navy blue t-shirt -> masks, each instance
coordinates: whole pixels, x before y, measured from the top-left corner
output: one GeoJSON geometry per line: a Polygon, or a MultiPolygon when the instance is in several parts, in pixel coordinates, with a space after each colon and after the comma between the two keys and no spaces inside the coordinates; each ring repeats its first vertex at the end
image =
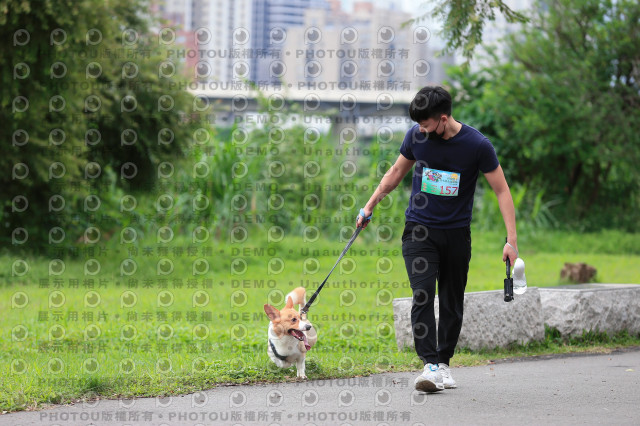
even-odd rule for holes
{"type": "Polygon", "coordinates": [[[405,213],[406,221],[414,221],[434,228],[449,229],[470,226],[471,220],[474,194],[479,171],[486,173],[495,170],[499,165],[495,149],[488,139],[474,128],[461,123],[463,127],[455,136],[447,140],[440,138],[428,139],[428,135],[420,132],[417,123],[408,131],[400,148],[400,153],[409,160],[416,160],[412,182],[412,192],[408,207],[405,213]]]}

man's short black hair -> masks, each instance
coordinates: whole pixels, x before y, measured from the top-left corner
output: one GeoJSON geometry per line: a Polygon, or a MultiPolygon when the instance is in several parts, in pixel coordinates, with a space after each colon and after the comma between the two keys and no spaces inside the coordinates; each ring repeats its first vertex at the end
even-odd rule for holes
{"type": "Polygon", "coordinates": [[[426,86],[419,91],[411,102],[409,109],[409,113],[410,117],[413,121],[418,122],[432,118],[436,118],[443,114],[451,116],[452,100],[451,96],[444,88],[437,86],[426,86]]]}

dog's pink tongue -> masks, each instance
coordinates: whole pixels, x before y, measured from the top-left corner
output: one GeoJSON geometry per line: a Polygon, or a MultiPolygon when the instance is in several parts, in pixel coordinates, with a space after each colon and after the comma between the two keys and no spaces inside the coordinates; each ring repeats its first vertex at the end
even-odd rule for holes
{"type": "Polygon", "coordinates": [[[304,333],[303,336],[303,342],[306,350],[310,350],[311,349],[311,345],[308,342],[307,337],[304,333]]]}

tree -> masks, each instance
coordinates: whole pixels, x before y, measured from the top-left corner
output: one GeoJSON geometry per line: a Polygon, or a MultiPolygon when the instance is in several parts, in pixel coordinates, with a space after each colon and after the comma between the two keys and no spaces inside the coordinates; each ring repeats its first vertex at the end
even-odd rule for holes
{"type": "Polygon", "coordinates": [[[408,23],[415,23],[423,21],[428,16],[439,17],[443,23],[443,35],[446,41],[445,52],[450,54],[460,48],[467,62],[473,57],[474,52],[482,43],[483,32],[485,25],[495,20],[497,11],[503,14],[508,23],[528,23],[528,18],[520,12],[512,10],[503,0],[439,0],[433,9],[408,23]]]}
{"type": "Polygon", "coordinates": [[[621,226],[637,230],[640,173],[636,165],[640,159],[640,122],[638,112],[640,101],[640,25],[640,5],[633,0],[612,1],[590,0],[579,2],[567,0],[554,0],[540,5],[530,25],[508,39],[508,57],[504,64],[485,69],[472,77],[457,76],[461,89],[457,94],[458,103],[467,114],[474,115],[483,126],[487,126],[511,180],[545,190],[548,197],[557,197],[563,201],[563,219],[590,227],[621,226]],[[473,91],[475,100],[467,105],[462,101],[473,91]],[[472,80],[483,84],[471,87],[472,80]]]}
{"type": "Polygon", "coordinates": [[[184,119],[192,104],[192,98],[185,89],[177,64],[170,63],[166,48],[150,30],[146,2],[141,0],[62,0],[30,1],[4,1],[0,7],[0,32],[3,40],[12,42],[12,46],[4,50],[0,63],[3,70],[0,90],[1,116],[0,138],[5,141],[0,165],[6,172],[0,180],[5,196],[0,214],[3,225],[0,237],[4,242],[16,241],[11,236],[17,229],[22,238],[28,234],[29,248],[49,246],[49,230],[59,226],[67,235],[66,242],[77,239],[89,225],[97,225],[96,217],[86,205],[88,196],[95,205],[99,196],[103,206],[116,203],[114,188],[130,191],[147,189],[154,184],[159,162],[180,156],[190,140],[195,126],[184,119]],[[174,67],[173,72],[161,73],[161,66],[174,67]]]}

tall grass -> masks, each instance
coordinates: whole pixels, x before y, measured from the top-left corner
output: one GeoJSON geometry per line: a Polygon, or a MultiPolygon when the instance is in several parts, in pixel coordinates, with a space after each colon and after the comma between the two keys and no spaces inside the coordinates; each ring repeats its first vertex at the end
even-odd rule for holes
{"type": "MultiPolygon", "coordinates": [[[[566,229],[555,216],[553,212],[553,207],[560,203],[558,199],[545,200],[545,191],[533,189],[521,184],[514,184],[510,188],[515,210],[518,231],[535,233],[539,231],[558,229],[566,229]]],[[[474,201],[473,222],[478,229],[495,231],[505,229],[497,198],[488,184],[484,179],[479,179],[474,201]]]]}
{"type": "MultiPolygon", "coordinates": [[[[312,238],[344,239],[352,228],[357,212],[367,201],[384,174],[395,161],[403,135],[397,132],[390,139],[341,143],[315,129],[288,125],[286,115],[271,113],[266,126],[251,129],[237,125],[219,134],[212,130],[196,139],[206,139],[206,143],[195,143],[186,159],[177,166],[175,175],[164,183],[165,192],[173,196],[176,201],[171,211],[161,212],[152,209],[147,213],[161,217],[157,224],[175,225],[184,232],[192,232],[197,227],[205,227],[218,238],[239,239],[251,229],[271,233],[275,239],[291,235],[305,235],[312,238]]],[[[515,183],[511,188],[519,231],[524,232],[565,228],[552,211],[559,201],[545,198],[545,192],[515,183]]],[[[377,206],[374,217],[383,234],[396,234],[401,231],[410,190],[411,176],[407,176],[397,189],[377,206]]],[[[485,231],[504,231],[504,224],[496,197],[484,178],[479,177],[473,210],[473,227],[485,231]]]]}
{"type": "MultiPolygon", "coordinates": [[[[135,214],[139,232],[154,232],[162,226],[168,226],[177,232],[191,233],[197,228],[205,228],[218,239],[239,240],[252,229],[272,235],[274,241],[289,235],[304,235],[311,239],[318,238],[343,239],[352,232],[357,212],[367,201],[382,177],[397,157],[397,148],[404,135],[398,134],[381,142],[376,139],[371,142],[356,141],[350,144],[337,142],[331,136],[300,125],[286,125],[286,117],[271,114],[275,119],[268,119],[264,127],[252,129],[235,125],[230,130],[218,133],[212,129],[197,135],[185,158],[175,164],[175,172],[170,178],[161,180],[155,192],[147,197],[153,201],[139,202],[135,214]],[[160,208],[159,201],[165,195],[173,200],[169,209],[160,208]],[[358,149],[367,155],[353,155],[358,149]],[[144,221],[140,218],[154,219],[144,221]]],[[[407,204],[409,187],[406,183],[379,205],[375,214],[379,224],[388,224],[380,231],[386,235],[398,230],[404,221],[403,214],[407,204]]],[[[116,210],[107,214],[120,215],[116,210]]]]}

